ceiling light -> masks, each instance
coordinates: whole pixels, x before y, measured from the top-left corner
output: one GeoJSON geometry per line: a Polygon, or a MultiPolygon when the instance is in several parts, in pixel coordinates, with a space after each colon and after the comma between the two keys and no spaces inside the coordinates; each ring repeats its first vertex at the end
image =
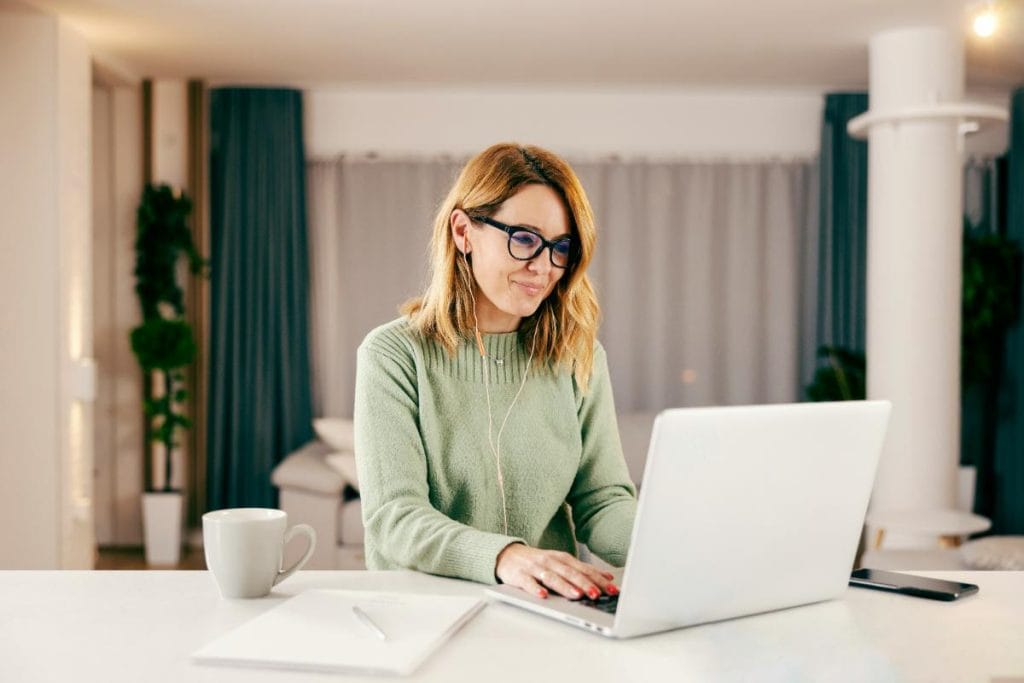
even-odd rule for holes
{"type": "Polygon", "coordinates": [[[987,3],[984,7],[974,18],[973,23],[973,29],[976,35],[983,38],[990,37],[996,30],[998,23],[995,11],[991,3],[987,3]]]}

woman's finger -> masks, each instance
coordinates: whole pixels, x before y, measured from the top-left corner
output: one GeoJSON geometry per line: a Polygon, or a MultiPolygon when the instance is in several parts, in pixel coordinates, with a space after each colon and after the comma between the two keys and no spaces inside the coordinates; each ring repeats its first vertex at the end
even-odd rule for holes
{"type": "Polygon", "coordinates": [[[542,569],[535,577],[544,585],[563,596],[572,599],[578,599],[582,597],[583,592],[564,577],[557,567],[542,569]]]}
{"type": "Polygon", "coordinates": [[[534,577],[525,572],[515,581],[514,585],[530,594],[540,598],[546,599],[549,595],[548,589],[537,582],[534,577]]]}
{"type": "Polygon", "coordinates": [[[618,589],[612,581],[613,577],[594,566],[583,562],[573,558],[571,567],[582,575],[587,584],[576,583],[593,599],[596,599],[589,590],[591,585],[596,586],[599,593],[602,592],[613,595],[618,593],[618,589]]]}
{"type": "Polygon", "coordinates": [[[565,563],[558,565],[556,570],[565,581],[583,594],[587,595],[591,599],[597,599],[602,592],[602,588],[594,582],[588,574],[579,567],[565,563]]]}
{"type": "Polygon", "coordinates": [[[612,581],[612,575],[580,560],[568,553],[531,548],[522,544],[512,544],[499,554],[495,575],[499,580],[541,597],[547,597],[548,589],[571,599],[579,599],[585,594],[592,599],[597,599],[601,592],[611,595],[618,594],[618,589],[612,581]]]}

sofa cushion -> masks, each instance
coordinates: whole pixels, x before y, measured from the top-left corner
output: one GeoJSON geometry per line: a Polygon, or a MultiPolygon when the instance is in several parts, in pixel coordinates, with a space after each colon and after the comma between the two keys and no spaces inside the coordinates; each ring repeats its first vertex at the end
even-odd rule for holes
{"type": "Polygon", "coordinates": [[[354,451],[354,428],[352,419],[338,418],[324,418],[313,419],[313,427],[318,437],[335,451],[341,451],[350,452],[354,451]]]}
{"type": "Polygon", "coordinates": [[[970,568],[984,570],[1024,570],[1024,536],[989,536],[967,542],[961,546],[960,552],[965,562],[970,568]]]}
{"type": "Polygon", "coordinates": [[[271,475],[271,481],[277,488],[293,488],[324,495],[339,495],[347,482],[338,471],[326,464],[323,456],[332,451],[330,447],[319,441],[311,441],[301,448],[288,455],[283,461],[276,466],[271,475]]]}
{"type": "Polygon", "coordinates": [[[349,545],[362,545],[364,541],[364,529],[361,514],[361,501],[357,498],[343,503],[338,507],[338,543],[349,545]]]}
{"type": "Polygon", "coordinates": [[[350,452],[336,452],[325,455],[325,460],[327,464],[340,474],[345,480],[347,484],[357,491],[359,490],[359,483],[354,454],[350,452]]]}

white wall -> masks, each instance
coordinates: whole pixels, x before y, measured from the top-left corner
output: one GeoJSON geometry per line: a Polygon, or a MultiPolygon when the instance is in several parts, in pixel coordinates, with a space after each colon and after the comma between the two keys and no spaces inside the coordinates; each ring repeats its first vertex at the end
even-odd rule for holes
{"type": "Polygon", "coordinates": [[[94,352],[98,370],[94,449],[96,540],[102,546],[137,546],[142,544],[141,495],[143,488],[142,377],[130,347],[129,332],[141,319],[134,287],[134,266],[135,212],[143,182],[142,155],[142,100],[139,85],[103,76],[101,69],[93,72],[101,74],[93,89],[93,322],[94,352]]]}
{"type": "Polygon", "coordinates": [[[93,552],[91,510],[91,406],[71,400],[71,359],[90,353],[89,237],[90,185],[89,163],[90,67],[87,43],[58,18],[10,7],[0,12],[0,173],[0,308],[4,311],[0,323],[0,485],[0,568],[79,568],[92,566],[93,552]]]}
{"type": "MultiPolygon", "coordinates": [[[[57,220],[59,276],[57,313],[60,327],[58,362],[62,367],[63,378],[57,396],[61,418],[67,426],[59,451],[62,472],[60,496],[61,512],[61,568],[92,568],[95,557],[94,523],[92,507],[93,491],[93,394],[86,397],[77,392],[93,390],[78,386],[72,379],[73,363],[85,359],[93,365],[91,289],[92,285],[91,222],[91,61],[87,42],[63,20],[55,20],[57,27],[57,60],[56,139],[58,216],[57,220]]],[[[94,379],[82,378],[93,387],[94,379]]]]}
{"type": "Polygon", "coordinates": [[[178,188],[186,188],[188,184],[188,107],[187,82],[183,80],[158,79],[153,81],[152,94],[152,182],[157,183],[165,183],[178,188]]]}
{"type": "Polygon", "coordinates": [[[809,91],[710,91],[578,90],[568,91],[512,89],[487,91],[443,89],[397,90],[366,89],[310,90],[305,101],[307,156],[315,157],[372,151],[384,154],[472,154],[498,141],[509,140],[539,144],[565,155],[625,154],[629,155],[711,157],[804,157],[814,155],[819,143],[821,94],[809,91]]]}
{"type": "MultiPolygon", "coordinates": [[[[134,284],[136,213],[143,184],[141,91],[138,81],[123,70],[111,70],[102,62],[94,67],[93,113],[94,267],[94,334],[98,372],[97,416],[95,420],[94,459],[96,539],[100,546],[138,546],[142,544],[141,496],[144,490],[143,459],[148,456],[152,459],[153,488],[163,487],[164,472],[163,449],[158,445],[143,448],[142,377],[129,343],[129,333],[141,320],[134,284]]],[[[153,142],[151,175],[153,182],[184,188],[188,183],[187,158],[188,149],[187,82],[180,80],[153,81],[151,131],[153,142]]],[[[183,439],[175,454],[173,486],[182,490],[187,484],[187,455],[183,439]]],[[[188,287],[187,269],[183,263],[178,278],[188,287]]]]}
{"type": "MultiPolygon", "coordinates": [[[[470,155],[497,141],[510,140],[540,144],[568,156],[617,154],[631,156],[707,158],[802,158],[814,156],[819,149],[823,91],[774,89],[716,90],[709,89],[649,90],[566,90],[514,89],[494,90],[438,88],[398,89],[359,86],[308,90],[305,102],[307,155],[314,158],[349,153],[470,155]]],[[[967,151],[978,154],[1001,153],[1006,147],[1006,126],[996,126],[968,139],[967,151]]],[[[1008,102],[1008,93],[984,93],[983,101],[1008,102]]]]}

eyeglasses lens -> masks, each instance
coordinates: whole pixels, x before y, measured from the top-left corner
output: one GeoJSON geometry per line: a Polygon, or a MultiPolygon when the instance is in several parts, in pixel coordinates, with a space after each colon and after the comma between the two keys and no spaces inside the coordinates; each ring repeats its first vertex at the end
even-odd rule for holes
{"type": "MultiPolygon", "coordinates": [[[[509,245],[511,254],[517,259],[528,260],[536,256],[542,245],[541,239],[536,235],[527,231],[516,231],[510,234],[509,245]]],[[[571,243],[569,239],[564,239],[556,242],[551,251],[551,258],[554,265],[561,267],[566,267],[569,261],[571,249],[571,243]]]]}

